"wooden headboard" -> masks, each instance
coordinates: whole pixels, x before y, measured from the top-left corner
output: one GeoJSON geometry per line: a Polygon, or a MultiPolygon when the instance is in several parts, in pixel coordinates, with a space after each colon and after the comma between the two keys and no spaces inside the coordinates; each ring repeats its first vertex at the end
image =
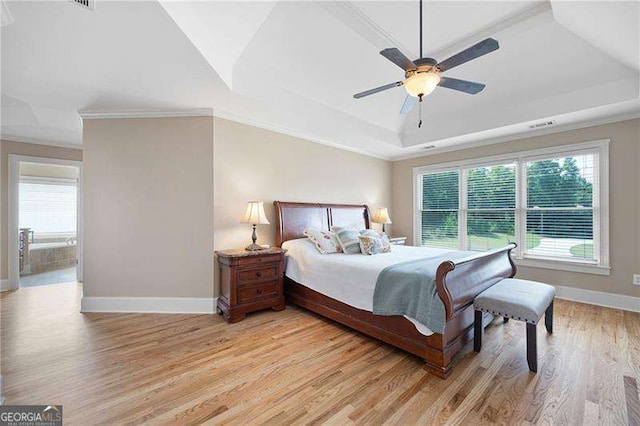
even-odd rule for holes
{"type": "Polygon", "coordinates": [[[280,246],[286,241],[305,237],[303,232],[308,226],[328,231],[332,226],[352,226],[358,229],[369,229],[370,225],[368,205],[330,204],[308,203],[274,201],[277,221],[276,238],[276,245],[280,246]]]}

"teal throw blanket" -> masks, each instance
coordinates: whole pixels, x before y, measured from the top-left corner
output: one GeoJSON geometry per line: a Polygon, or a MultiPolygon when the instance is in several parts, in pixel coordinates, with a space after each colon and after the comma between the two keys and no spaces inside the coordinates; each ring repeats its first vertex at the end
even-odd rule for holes
{"type": "Polygon", "coordinates": [[[443,334],[446,321],[445,307],[436,290],[435,280],[437,268],[444,260],[456,260],[477,253],[462,251],[453,251],[447,253],[397,264],[387,267],[381,271],[377,279],[373,300],[373,314],[389,316],[396,315],[404,315],[423,324],[433,331],[443,334]]]}

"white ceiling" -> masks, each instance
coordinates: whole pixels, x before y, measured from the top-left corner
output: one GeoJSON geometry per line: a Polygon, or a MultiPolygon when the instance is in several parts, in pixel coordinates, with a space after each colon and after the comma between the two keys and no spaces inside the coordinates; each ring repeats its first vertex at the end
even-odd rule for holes
{"type": "Polygon", "coordinates": [[[2,138],[65,145],[81,145],[82,135],[80,113],[86,117],[213,114],[348,149],[391,159],[513,139],[531,134],[528,124],[544,119],[554,119],[557,130],[640,115],[638,42],[639,2],[425,1],[424,53],[441,60],[488,36],[499,40],[500,50],[447,72],[448,76],[486,83],[486,90],[474,96],[440,88],[424,99],[424,127],[417,129],[418,109],[407,115],[398,114],[406,93],[401,87],[355,101],[353,93],[402,79],[404,72],[378,54],[382,48],[396,46],[412,58],[418,57],[417,1],[268,1],[248,2],[132,1],[122,2],[97,0],[93,12],[65,1],[4,1],[2,6],[1,48],[2,138]],[[424,145],[437,146],[425,152],[424,145]]]}

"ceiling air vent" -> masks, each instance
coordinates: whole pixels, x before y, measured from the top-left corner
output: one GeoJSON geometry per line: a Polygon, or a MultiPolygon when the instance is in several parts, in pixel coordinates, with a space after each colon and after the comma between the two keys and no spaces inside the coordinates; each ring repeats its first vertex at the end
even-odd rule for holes
{"type": "Polygon", "coordinates": [[[75,4],[82,7],[90,10],[94,10],[94,0],[68,0],[75,4]]]}
{"type": "Polygon", "coordinates": [[[548,120],[550,121],[543,121],[535,123],[530,124],[528,125],[529,129],[537,129],[549,127],[553,126],[557,123],[553,120],[548,120]]]}

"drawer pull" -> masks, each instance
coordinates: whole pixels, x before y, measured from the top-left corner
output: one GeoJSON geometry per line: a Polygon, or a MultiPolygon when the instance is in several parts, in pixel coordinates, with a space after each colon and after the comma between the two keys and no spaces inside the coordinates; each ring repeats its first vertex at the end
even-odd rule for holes
{"type": "Polygon", "coordinates": [[[258,289],[255,291],[259,294],[262,294],[262,289],[258,289]]]}
{"type": "Polygon", "coordinates": [[[262,276],[262,272],[261,271],[257,271],[256,274],[257,277],[261,277],[262,276]]]}

